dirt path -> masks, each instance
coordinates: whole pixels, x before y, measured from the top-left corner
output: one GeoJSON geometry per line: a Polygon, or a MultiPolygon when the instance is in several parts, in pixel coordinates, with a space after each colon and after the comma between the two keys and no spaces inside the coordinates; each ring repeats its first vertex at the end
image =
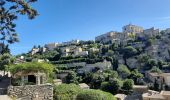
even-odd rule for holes
{"type": "Polygon", "coordinates": [[[13,100],[7,95],[0,95],[0,100],[13,100]]]}

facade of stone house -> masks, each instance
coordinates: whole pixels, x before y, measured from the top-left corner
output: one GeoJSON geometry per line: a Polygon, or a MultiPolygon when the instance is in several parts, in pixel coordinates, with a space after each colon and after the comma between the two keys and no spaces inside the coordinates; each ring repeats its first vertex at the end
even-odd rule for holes
{"type": "Polygon", "coordinates": [[[154,29],[154,27],[152,27],[152,28],[144,30],[143,33],[144,31],[144,36],[148,38],[158,35],[159,35],[159,29],[154,29]]]}
{"type": "Polygon", "coordinates": [[[143,27],[135,25],[129,24],[122,27],[123,34],[124,33],[139,33],[143,32],[143,27]]]}
{"type": "Polygon", "coordinates": [[[99,36],[95,37],[95,41],[97,42],[104,43],[111,43],[120,44],[122,36],[123,36],[122,33],[118,32],[111,31],[111,32],[106,33],[99,36]]]}
{"type": "Polygon", "coordinates": [[[165,31],[165,33],[170,33],[170,28],[167,28],[165,31]]]}
{"type": "Polygon", "coordinates": [[[100,71],[108,69],[112,69],[112,65],[110,61],[106,61],[106,60],[102,62],[98,62],[94,64],[86,64],[84,67],[79,69],[79,72],[91,72],[93,69],[98,68],[100,69],[98,70],[102,70],[100,71]]]}
{"type": "Polygon", "coordinates": [[[170,87],[170,73],[155,73],[147,72],[146,71],[145,76],[148,80],[149,78],[150,84],[148,85],[153,86],[153,85],[156,79],[157,83],[158,81],[159,87],[160,89],[162,86],[166,86],[170,87]]]}
{"type": "Polygon", "coordinates": [[[160,92],[149,90],[147,92],[142,94],[142,99],[145,100],[170,100],[170,91],[162,91],[160,92]]]}
{"type": "Polygon", "coordinates": [[[37,85],[44,84],[47,82],[47,77],[45,73],[37,72],[29,72],[27,73],[23,71],[24,72],[18,72],[13,75],[12,76],[12,80],[11,81],[12,83],[15,82],[16,79],[20,79],[20,83],[17,85],[21,85],[22,86],[30,83],[31,84],[37,85]]]}
{"type": "Polygon", "coordinates": [[[53,86],[51,84],[47,84],[47,75],[45,73],[41,72],[27,71],[29,72],[25,71],[20,71],[16,73],[11,76],[11,85],[8,87],[7,92],[8,95],[17,99],[26,100],[53,100],[53,86]],[[19,84],[18,82],[19,80],[19,84]],[[16,83],[18,84],[15,84],[16,83]]]}
{"type": "Polygon", "coordinates": [[[45,46],[43,46],[49,50],[53,50],[59,46],[61,44],[57,43],[48,43],[50,44],[45,44],[45,46]]]}
{"type": "Polygon", "coordinates": [[[63,42],[62,45],[66,46],[67,45],[77,44],[81,41],[79,40],[75,39],[77,40],[72,40],[67,42],[63,42]]]}
{"type": "Polygon", "coordinates": [[[31,51],[31,55],[33,55],[40,51],[40,49],[38,48],[33,48],[31,51]]]}

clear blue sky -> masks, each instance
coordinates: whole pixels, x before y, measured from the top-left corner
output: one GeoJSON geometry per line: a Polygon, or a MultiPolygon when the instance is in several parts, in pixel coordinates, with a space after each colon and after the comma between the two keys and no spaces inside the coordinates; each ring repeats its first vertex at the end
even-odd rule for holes
{"type": "Polygon", "coordinates": [[[13,44],[10,46],[12,54],[17,54],[26,52],[31,49],[33,45],[43,45],[47,43],[54,42],[58,42],[67,41],[73,39],[89,40],[93,39],[98,35],[110,31],[121,31],[122,26],[130,23],[142,26],[145,28],[149,28],[153,26],[157,28],[164,29],[170,27],[170,0],[38,0],[38,2],[33,5],[39,12],[40,16],[33,20],[27,20],[26,17],[20,17],[17,21],[17,30],[19,34],[20,42],[13,44]]]}

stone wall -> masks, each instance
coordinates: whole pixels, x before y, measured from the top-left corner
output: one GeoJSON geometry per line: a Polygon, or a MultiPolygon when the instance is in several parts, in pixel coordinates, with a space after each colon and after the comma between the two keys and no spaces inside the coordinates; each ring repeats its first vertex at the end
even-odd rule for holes
{"type": "Polygon", "coordinates": [[[8,88],[8,92],[7,90],[8,95],[13,97],[20,98],[22,100],[53,100],[53,86],[49,84],[45,84],[41,85],[33,85],[17,86],[9,86],[8,88]]]}

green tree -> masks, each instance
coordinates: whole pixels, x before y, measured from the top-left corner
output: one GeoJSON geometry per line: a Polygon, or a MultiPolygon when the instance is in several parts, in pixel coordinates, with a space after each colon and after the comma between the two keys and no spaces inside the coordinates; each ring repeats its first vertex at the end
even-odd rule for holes
{"type": "Polygon", "coordinates": [[[137,50],[131,46],[128,46],[126,47],[122,50],[123,54],[123,58],[125,62],[125,65],[127,65],[127,58],[134,56],[136,53],[137,55],[137,50]]]}
{"type": "Polygon", "coordinates": [[[150,69],[149,70],[154,66],[157,66],[157,60],[153,59],[149,59],[146,64],[146,69],[150,69]]]}
{"type": "Polygon", "coordinates": [[[28,15],[28,18],[31,19],[36,18],[34,17],[38,15],[37,11],[30,6],[31,4],[32,3],[38,1],[36,0],[0,0],[0,7],[1,5],[0,12],[0,26],[1,24],[0,31],[1,36],[0,39],[2,41],[6,41],[6,42],[11,44],[12,43],[20,41],[18,40],[18,36],[16,30],[15,31],[16,26],[15,22],[16,20],[19,16],[20,15],[28,15]]]}
{"type": "Polygon", "coordinates": [[[127,66],[122,64],[121,66],[120,64],[117,70],[119,75],[124,79],[128,77],[131,73],[129,69],[128,70],[127,66]]]}
{"type": "Polygon", "coordinates": [[[4,70],[4,74],[5,76],[5,71],[9,69],[10,64],[14,62],[14,60],[10,54],[7,53],[0,56],[0,67],[1,65],[0,69],[3,70],[4,70]]]}
{"type": "Polygon", "coordinates": [[[73,83],[78,84],[78,78],[75,72],[72,71],[69,73],[68,74],[65,78],[65,82],[68,83],[73,83]]]}
{"type": "Polygon", "coordinates": [[[139,73],[140,72],[136,69],[135,69],[132,71],[131,72],[130,78],[133,79],[136,84],[138,83],[138,79],[143,77],[143,74],[139,73]]]}
{"type": "Polygon", "coordinates": [[[128,46],[123,49],[123,53],[125,58],[128,58],[136,54],[137,52],[137,50],[131,46],[128,46]]]}
{"type": "Polygon", "coordinates": [[[104,76],[97,73],[96,73],[92,75],[92,79],[90,83],[91,84],[91,88],[96,89],[100,88],[102,82],[104,82],[105,78],[104,80],[104,76]]]}
{"type": "Polygon", "coordinates": [[[150,71],[150,72],[157,73],[162,73],[162,72],[158,67],[154,66],[153,66],[151,70],[150,71]]]}
{"type": "Polygon", "coordinates": [[[123,83],[122,89],[126,90],[124,91],[129,91],[133,89],[134,81],[131,79],[126,79],[123,83]]]}
{"type": "Polygon", "coordinates": [[[101,90],[112,93],[113,94],[117,94],[119,91],[121,86],[121,82],[117,79],[112,79],[114,80],[110,80],[109,82],[103,82],[101,85],[101,90]]]}

